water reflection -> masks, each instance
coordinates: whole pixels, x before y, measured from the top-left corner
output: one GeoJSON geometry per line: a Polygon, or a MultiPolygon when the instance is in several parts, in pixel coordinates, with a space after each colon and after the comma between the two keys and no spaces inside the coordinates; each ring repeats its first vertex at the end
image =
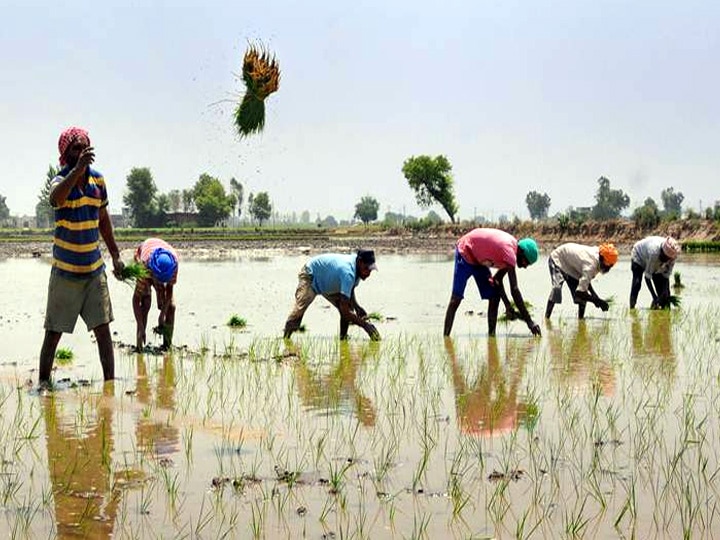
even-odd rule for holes
{"type": "Polygon", "coordinates": [[[175,412],[176,399],[175,395],[176,377],[175,362],[172,353],[167,353],[162,358],[162,365],[155,379],[155,400],[153,394],[144,354],[136,354],[137,375],[136,390],[136,396],[138,400],[144,407],[137,421],[136,428],[136,442],[139,449],[159,458],[166,458],[179,451],[179,429],[169,417],[175,412]]]}
{"type": "Polygon", "coordinates": [[[114,385],[110,382],[105,384],[103,394],[86,396],[78,405],[78,409],[72,417],[65,409],[70,401],[61,399],[54,392],[41,399],[46,430],[48,466],[52,489],[58,538],[102,538],[111,537],[122,492],[114,485],[111,474],[114,438],[112,427],[114,385]]]}
{"type": "Polygon", "coordinates": [[[644,326],[639,313],[635,311],[630,311],[631,321],[632,353],[635,361],[634,368],[642,372],[657,372],[670,382],[674,379],[676,372],[676,355],[672,335],[672,310],[649,310],[644,326]]]}
{"type": "Polygon", "coordinates": [[[453,385],[455,394],[456,414],[461,433],[477,436],[494,436],[515,429],[518,423],[524,420],[527,414],[527,404],[519,400],[518,390],[524,371],[527,357],[535,346],[535,340],[506,342],[503,364],[497,338],[491,337],[487,340],[487,358],[474,381],[468,382],[462,363],[458,361],[454,343],[451,338],[445,338],[445,345],[452,372],[453,385]]]}
{"type": "MultiPolygon", "coordinates": [[[[303,357],[296,362],[294,370],[299,396],[303,404],[310,409],[323,410],[331,413],[336,411],[345,412],[353,412],[364,426],[374,426],[376,419],[376,410],[371,400],[363,394],[356,381],[358,373],[364,362],[363,346],[359,345],[353,347],[348,341],[339,341],[338,356],[327,372],[327,366],[313,366],[303,357]]],[[[367,347],[377,350],[379,343],[370,343],[367,347]]]]}
{"type": "Polygon", "coordinates": [[[571,334],[567,326],[560,329],[551,329],[549,340],[553,372],[560,383],[572,387],[581,387],[589,383],[598,385],[603,395],[608,397],[614,395],[616,384],[616,378],[612,364],[606,353],[600,349],[600,345],[608,341],[609,327],[604,320],[600,326],[594,325],[590,328],[588,320],[578,320],[575,329],[571,334]]]}

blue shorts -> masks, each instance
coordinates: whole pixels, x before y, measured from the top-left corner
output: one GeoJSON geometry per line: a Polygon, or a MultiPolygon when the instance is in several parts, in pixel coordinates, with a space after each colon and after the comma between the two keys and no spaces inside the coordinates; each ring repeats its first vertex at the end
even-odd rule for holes
{"type": "Polygon", "coordinates": [[[464,298],[464,293],[468,279],[472,276],[476,282],[480,295],[482,299],[488,299],[495,298],[498,293],[492,281],[492,274],[488,267],[481,265],[474,265],[465,261],[460,254],[457,248],[455,250],[455,260],[452,291],[452,295],[460,298],[464,298]]]}

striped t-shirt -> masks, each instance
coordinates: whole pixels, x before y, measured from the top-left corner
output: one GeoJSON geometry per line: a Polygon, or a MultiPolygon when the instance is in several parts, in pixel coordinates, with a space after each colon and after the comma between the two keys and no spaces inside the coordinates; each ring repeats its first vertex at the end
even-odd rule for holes
{"type": "MultiPolygon", "coordinates": [[[[150,260],[154,251],[159,248],[163,248],[171,253],[175,259],[176,262],[179,261],[177,254],[173,247],[164,240],[157,238],[148,238],[139,245],[137,249],[134,257],[136,261],[141,262],[146,266],[150,260]]],[[[172,278],[168,283],[171,284],[176,284],[178,270],[176,270],[172,278]]]]}
{"type": "MultiPolygon", "coordinates": [[[[72,188],[65,201],[55,208],[55,226],[53,252],[53,266],[55,271],[67,277],[78,277],[87,278],[96,276],[104,270],[104,263],[99,247],[99,217],[100,209],[106,207],[108,203],[105,182],[101,173],[88,167],[87,172],[87,182],[84,186],[76,185],[72,188]]],[[[70,167],[64,167],[51,182],[51,193],[70,171],[70,167]]]]}

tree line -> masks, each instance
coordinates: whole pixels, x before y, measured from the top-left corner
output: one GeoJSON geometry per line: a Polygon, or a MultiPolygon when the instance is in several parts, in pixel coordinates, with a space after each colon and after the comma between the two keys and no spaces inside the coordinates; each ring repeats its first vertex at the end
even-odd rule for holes
{"type": "MultiPolygon", "coordinates": [[[[174,218],[181,214],[188,216],[199,226],[209,227],[224,223],[231,216],[241,217],[244,201],[244,185],[234,178],[230,178],[228,191],[218,178],[203,172],[191,188],[160,193],[148,167],[132,168],[127,177],[123,201],[133,227],[152,228],[178,225],[174,218]]],[[[401,171],[419,206],[426,209],[438,204],[453,224],[456,220],[459,208],[455,195],[452,165],[446,156],[418,155],[404,160],[401,171]]],[[[588,219],[607,220],[619,218],[630,205],[630,197],[622,189],[613,189],[608,178],[601,176],[597,181],[594,206],[574,208],[553,215],[560,223],[581,222],[588,219]]],[[[632,219],[642,228],[651,228],[663,221],[682,218],[684,195],[669,186],[660,193],[661,207],[651,196],[632,212],[632,219]]],[[[273,205],[268,192],[261,191],[247,196],[247,213],[252,221],[261,226],[273,215],[273,205]]],[[[49,200],[50,182],[60,171],[50,164],[35,210],[38,225],[42,227],[53,225],[53,212],[49,200]]],[[[524,198],[531,220],[548,220],[552,200],[548,193],[531,190],[524,198]]],[[[378,220],[380,202],[370,194],[363,196],[355,206],[353,218],[367,224],[378,220]]],[[[426,218],[419,219],[386,212],[384,222],[391,225],[412,223],[428,225],[443,221],[432,209],[426,218]]],[[[708,207],[702,216],[691,210],[686,211],[687,217],[720,220],[720,201],[712,207],[708,207]]],[[[0,195],[0,222],[6,222],[10,215],[5,196],[0,195]]],[[[324,220],[317,216],[318,225],[334,226],[338,223],[333,216],[327,216],[324,220]]],[[[304,211],[303,220],[309,223],[309,213],[304,211]]]]}

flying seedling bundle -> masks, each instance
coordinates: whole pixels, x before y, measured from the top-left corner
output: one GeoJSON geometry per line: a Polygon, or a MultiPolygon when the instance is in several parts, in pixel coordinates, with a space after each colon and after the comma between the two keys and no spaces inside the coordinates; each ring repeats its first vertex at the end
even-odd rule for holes
{"type": "Polygon", "coordinates": [[[264,100],[279,88],[280,70],[274,55],[260,46],[250,45],[244,54],[242,76],[246,89],[245,93],[235,112],[235,124],[241,137],[261,132],[265,123],[265,107],[264,100]]]}

